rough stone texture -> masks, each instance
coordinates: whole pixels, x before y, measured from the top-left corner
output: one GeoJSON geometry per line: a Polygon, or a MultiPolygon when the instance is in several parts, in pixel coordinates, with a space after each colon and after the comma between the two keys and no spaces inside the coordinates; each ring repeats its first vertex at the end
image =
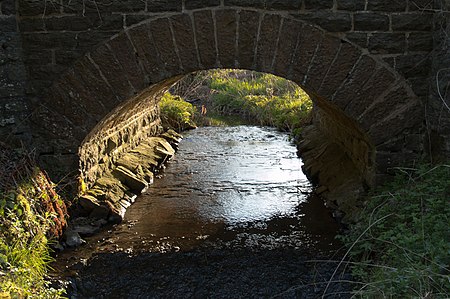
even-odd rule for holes
{"type": "Polygon", "coordinates": [[[373,53],[382,54],[391,54],[404,53],[406,48],[406,42],[405,35],[401,33],[389,34],[391,33],[373,33],[369,38],[369,42],[368,46],[369,50],[373,53]]]}
{"type": "Polygon", "coordinates": [[[235,66],[236,58],[236,50],[237,36],[236,32],[237,28],[237,16],[236,11],[232,10],[224,10],[216,12],[216,18],[217,38],[218,44],[219,60],[221,67],[229,68],[233,68],[235,66]]]}
{"type": "Polygon", "coordinates": [[[259,25],[259,21],[260,15],[256,13],[249,11],[242,10],[244,11],[239,12],[239,18],[238,41],[238,51],[239,67],[244,68],[251,69],[253,66],[254,56],[256,45],[257,40],[254,38],[258,35],[259,25]]]}
{"type": "MultiPolygon", "coordinates": [[[[334,122],[347,122],[332,109],[342,110],[346,117],[354,121],[384,156],[373,160],[381,165],[370,168],[380,174],[389,166],[401,161],[395,157],[403,156],[403,161],[413,161],[422,147],[410,145],[423,133],[422,123],[425,113],[416,96],[427,106],[427,123],[432,149],[441,149],[446,158],[450,152],[449,77],[448,16],[425,0],[375,0],[361,1],[339,0],[261,0],[257,1],[239,0],[125,0],[95,1],[72,0],[50,1],[22,0],[2,0],[0,5],[0,130],[2,140],[22,139],[37,147],[45,164],[76,172],[76,164],[80,162],[81,173],[92,179],[102,172],[119,155],[136,146],[141,140],[158,133],[157,99],[167,86],[181,75],[194,71],[218,67],[234,67],[272,72],[293,80],[333,107],[321,104],[322,111],[312,125],[325,133],[334,122]],[[386,158],[391,151],[392,159],[386,158]]],[[[335,140],[346,156],[351,152],[351,146],[335,140]]]]}
{"type": "Polygon", "coordinates": [[[28,78],[24,63],[23,50],[21,46],[22,39],[17,25],[15,13],[14,1],[7,1],[5,0],[0,3],[0,102],[0,139],[7,144],[15,146],[20,146],[21,141],[28,145],[31,143],[31,134],[29,124],[29,115],[31,111],[29,100],[26,96],[26,82],[28,78]]]}
{"type": "Polygon", "coordinates": [[[256,51],[256,69],[260,70],[264,72],[271,72],[274,58],[276,54],[277,49],[278,37],[279,30],[281,23],[281,18],[276,15],[265,15],[261,23],[260,28],[258,43],[256,51]]]}
{"type": "Polygon", "coordinates": [[[354,31],[389,31],[389,16],[385,14],[373,13],[368,12],[366,13],[358,13],[354,14],[354,31]]]}

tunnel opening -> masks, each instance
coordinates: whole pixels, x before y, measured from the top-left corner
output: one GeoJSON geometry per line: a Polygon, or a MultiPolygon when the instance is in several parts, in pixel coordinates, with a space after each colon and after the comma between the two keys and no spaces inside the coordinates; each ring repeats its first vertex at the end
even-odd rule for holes
{"type": "MultiPolygon", "coordinates": [[[[358,208],[358,200],[374,183],[374,147],[367,136],[356,123],[344,114],[341,110],[315,94],[309,93],[313,105],[310,113],[297,116],[304,118],[294,127],[280,125],[279,129],[296,131],[298,151],[304,162],[303,169],[310,179],[318,185],[317,192],[327,199],[328,206],[343,212],[345,216],[353,217],[358,208]]],[[[84,140],[79,149],[81,180],[88,190],[93,188],[93,192],[87,191],[89,201],[94,201],[90,196],[99,199],[99,192],[110,187],[102,181],[98,187],[101,177],[110,178],[111,172],[124,186],[124,197],[130,189],[130,178],[124,177],[122,171],[118,175],[116,169],[123,166],[134,175],[150,183],[154,177],[145,174],[146,171],[155,171],[155,169],[141,170],[136,163],[125,163],[123,157],[151,137],[161,135],[165,130],[162,124],[159,104],[162,97],[170,91],[181,94],[188,92],[181,87],[188,85],[194,74],[183,77],[175,77],[154,85],[126,101],[117,107],[100,122],[96,126],[84,140]]],[[[214,111],[214,103],[208,102],[214,91],[205,92],[206,85],[202,85],[200,94],[192,94],[191,99],[199,100],[198,105],[214,111]]],[[[102,193],[100,204],[114,210],[120,209],[128,204],[119,202],[116,195],[108,197],[102,193]]],[[[249,114],[238,106],[225,113],[238,114],[254,124],[275,125],[275,122],[265,123],[257,119],[255,115],[249,114]],[[237,108],[243,111],[232,111],[237,108]]],[[[232,74],[252,78],[260,76],[264,74],[242,70],[227,70],[232,74]]],[[[298,90],[302,93],[293,96],[308,96],[296,83],[285,80],[292,90],[298,90]]],[[[215,107],[216,111],[224,113],[223,106],[215,107]]],[[[134,201],[134,195],[126,195],[128,201],[134,201]]],[[[273,91],[263,89],[273,97],[273,91]]],[[[139,187],[133,192],[140,194],[139,187]]],[[[211,72],[221,73],[219,69],[211,72]]],[[[88,203],[84,207],[93,206],[88,203]]],[[[249,84],[244,78],[243,82],[249,84]]],[[[114,180],[108,183],[118,182],[114,180]]],[[[254,95],[243,95],[250,97],[254,95]]]]}

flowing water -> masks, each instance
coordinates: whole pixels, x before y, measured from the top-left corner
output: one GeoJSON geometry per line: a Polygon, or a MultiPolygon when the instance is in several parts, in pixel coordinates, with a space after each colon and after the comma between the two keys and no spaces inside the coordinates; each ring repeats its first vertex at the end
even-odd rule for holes
{"type": "Polygon", "coordinates": [[[170,161],[162,176],[128,209],[123,223],[88,239],[88,245],[62,254],[55,267],[71,281],[69,296],[75,298],[262,298],[270,297],[291,298],[315,298],[327,294],[332,298],[349,297],[348,286],[343,283],[333,283],[326,287],[330,279],[337,280],[337,276],[331,277],[336,265],[338,244],[334,238],[340,228],[329,211],[312,191],[312,186],[301,170],[302,162],[297,156],[296,149],[289,141],[288,136],[273,129],[249,126],[232,127],[206,127],[187,132],[174,159],[170,161]],[[327,262],[316,260],[332,260],[327,262]]]}

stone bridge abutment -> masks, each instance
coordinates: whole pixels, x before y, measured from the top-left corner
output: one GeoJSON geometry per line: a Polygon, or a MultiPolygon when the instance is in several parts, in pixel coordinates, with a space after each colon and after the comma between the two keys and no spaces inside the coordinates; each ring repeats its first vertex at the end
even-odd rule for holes
{"type": "MultiPolygon", "coordinates": [[[[10,108],[12,121],[6,122],[6,105],[2,103],[2,135],[13,141],[11,130],[27,134],[30,145],[37,147],[43,165],[53,173],[76,174],[79,169],[87,183],[92,183],[122,153],[135,146],[142,140],[159,132],[158,97],[174,82],[188,73],[215,68],[238,68],[270,73],[292,80],[310,94],[315,104],[313,123],[304,131],[305,140],[300,147],[304,151],[306,168],[321,183],[335,188],[346,185],[339,178],[350,166],[352,175],[363,188],[373,185],[387,173],[389,168],[415,162],[423,153],[424,124],[426,115],[423,107],[429,98],[430,77],[434,30],[433,21],[436,11],[427,1],[384,1],[380,0],[354,1],[339,0],[247,1],[221,0],[149,1],[34,1],[30,0],[8,1],[2,0],[1,5],[2,22],[10,21],[14,23],[2,36],[10,36],[5,47],[17,47],[22,54],[5,59],[2,70],[21,69],[20,77],[6,79],[17,81],[17,95],[2,96],[2,101],[10,105],[23,101],[27,105],[10,108]],[[20,130],[18,124],[24,114],[29,115],[20,130]]],[[[450,132],[441,129],[442,137],[450,132]]]]}

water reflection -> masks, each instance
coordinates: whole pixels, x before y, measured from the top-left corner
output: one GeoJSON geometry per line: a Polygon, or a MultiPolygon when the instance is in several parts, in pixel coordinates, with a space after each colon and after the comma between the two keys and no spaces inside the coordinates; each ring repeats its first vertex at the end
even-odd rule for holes
{"type": "Polygon", "coordinates": [[[116,227],[110,238],[116,246],[134,250],[160,250],[163,243],[165,247],[187,250],[203,244],[218,246],[247,246],[249,237],[255,245],[269,242],[273,246],[318,246],[322,248],[333,246],[337,225],[319,199],[310,196],[311,186],[301,169],[302,163],[296,154],[296,148],[289,143],[288,136],[269,128],[240,126],[242,127],[213,127],[201,128],[187,133],[174,160],[170,162],[162,178],[155,181],[154,185],[129,208],[125,217],[125,223],[116,227]]]}

